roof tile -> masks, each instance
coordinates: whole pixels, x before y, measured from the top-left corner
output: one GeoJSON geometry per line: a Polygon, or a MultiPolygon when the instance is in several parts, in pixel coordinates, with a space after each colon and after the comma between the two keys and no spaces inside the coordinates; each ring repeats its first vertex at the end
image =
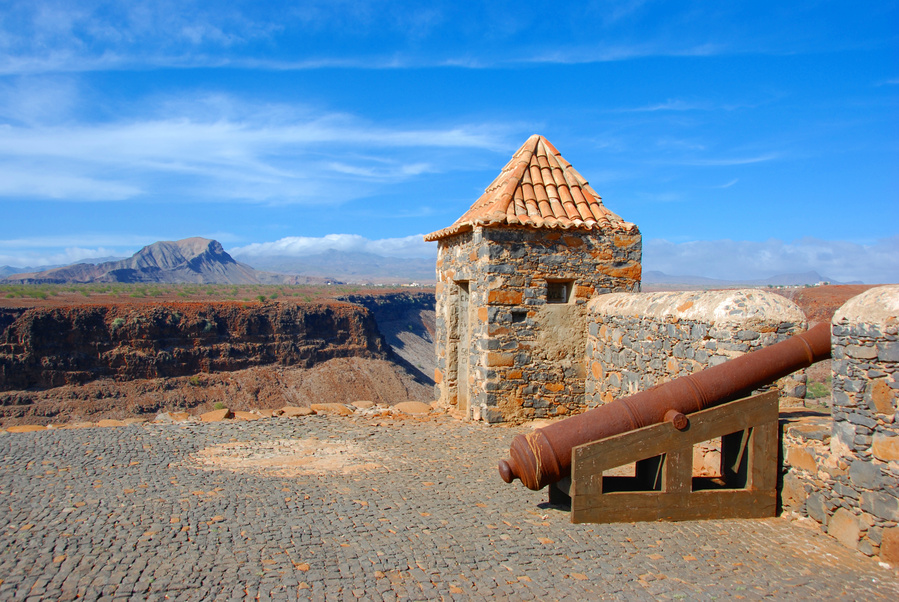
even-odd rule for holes
{"type": "Polygon", "coordinates": [[[537,228],[554,228],[633,232],[637,229],[633,223],[627,222],[604,206],[600,197],[582,176],[563,158],[552,144],[540,135],[533,135],[514,155],[498,176],[486,189],[484,193],[453,225],[425,236],[425,240],[434,241],[480,226],[522,225],[537,228]]]}

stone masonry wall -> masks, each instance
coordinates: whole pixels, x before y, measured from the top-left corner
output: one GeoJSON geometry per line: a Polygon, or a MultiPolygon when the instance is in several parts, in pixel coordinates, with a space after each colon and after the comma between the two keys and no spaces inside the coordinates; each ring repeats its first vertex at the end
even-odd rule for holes
{"type": "Polygon", "coordinates": [[[458,408],[466,417],[494,422],[513,421],[584,410],[584,359],[586,302],[595,295],[618,291],[639,291],[641,274],[641,234],[604,234],[593,231],[534,229],[522,227],[476,227],[473,231],[444,239],[440,243],[437,267],[437,369],[434,376],[441,402],[458,408]],[[458,354],[469,353],[469,408],[458,407],[458,354]],[[459,282],[468,282],[470,337],[466,346],[464,333],[459,334],[466,317],[459,315],[460,297],[465,294],[459,282]]]}
{"type": "Polygon", "coordinates": [[[897,408],[899,390],[899,285],[871,289],[847,302],[834,315],[832,328],[833,382],[832,418],[830,424],[796,425],[787,428],[784,437],[785,470],[783,496],[784,509],[815,520],[829,533],[849,547],[893,563],[899,563],[899,415],[897,408]]]}
{"type": "MultiPolygon", "coordinates": [[[[673,292],[602,295],[588,305],[588,315],[586,401],[590,408],[647,389],[657,384],[719,364],[750,351],[776,343],[804,330],[806,326],[805,316],[794,303],[778,295],[760,290],[741,290],[698,292],[673,292]]],[[[778,383],[786,396],[805,397],[805,373],[797,373],[778,383]]]]}

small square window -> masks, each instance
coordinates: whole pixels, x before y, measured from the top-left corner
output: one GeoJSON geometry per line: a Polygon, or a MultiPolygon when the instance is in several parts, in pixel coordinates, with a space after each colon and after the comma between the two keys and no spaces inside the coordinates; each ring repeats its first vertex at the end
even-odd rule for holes
{"type": "Polygon", "coordinates": [[[573,296],[574,280],[569,280],[567,281],[553,281],[547,282],[547,303],[562,303],[560,304],[570,303],[573,296]]]}

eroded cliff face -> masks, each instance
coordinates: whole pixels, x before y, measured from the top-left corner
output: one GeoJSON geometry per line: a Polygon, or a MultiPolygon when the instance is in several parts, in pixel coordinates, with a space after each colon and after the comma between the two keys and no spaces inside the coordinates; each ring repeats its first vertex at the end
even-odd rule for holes
{"type": "Polygon", "coordinates": [[[296,305],[222,302],[218,303],[184,303],[65,307],[40,309],[0,309],[0,391],[58,387],[109,378],[119,381],[184,376],[200,373],[228,372],[272,364],[306,368],[331,359],[348,357],[386,359],[388,352],[371,312],[362,306],[344,303],[296,305]]]}
{"type": "Polygon", "coordinates": [[[409,292],[380,295],[358,295],[345,297],[341,300],[364,306],[373,314],[381,333],[392,351],[392,360],[399,364],[419,381],[430,386],[434,385],[433,377],[436,366],[436,358],[434,346],[434,336],[436,328],[435,295],[431,292],[409,292]]]}

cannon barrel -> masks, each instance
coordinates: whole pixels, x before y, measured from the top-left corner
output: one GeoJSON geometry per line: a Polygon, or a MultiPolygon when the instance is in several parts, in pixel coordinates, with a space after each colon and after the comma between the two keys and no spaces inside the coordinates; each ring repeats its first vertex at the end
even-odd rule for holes
{"type": "Polygon", "coordinates": [[[823,323],[811,329],[774,345],[755,351],[702,371],[666,382],[634,395],[611,402],[583,413],[514,438],[510,448],[510,458],[499,462],[499,472],[505,482],[510,483],[518,477],[528,489],[539,490],[570,475],[572,449],[576,446],[667,420],[672,421],[678,429],[686,426],[684,415],[746,396],[752,391],[795,371],[830,357],[830,324],[823,323]]]}

